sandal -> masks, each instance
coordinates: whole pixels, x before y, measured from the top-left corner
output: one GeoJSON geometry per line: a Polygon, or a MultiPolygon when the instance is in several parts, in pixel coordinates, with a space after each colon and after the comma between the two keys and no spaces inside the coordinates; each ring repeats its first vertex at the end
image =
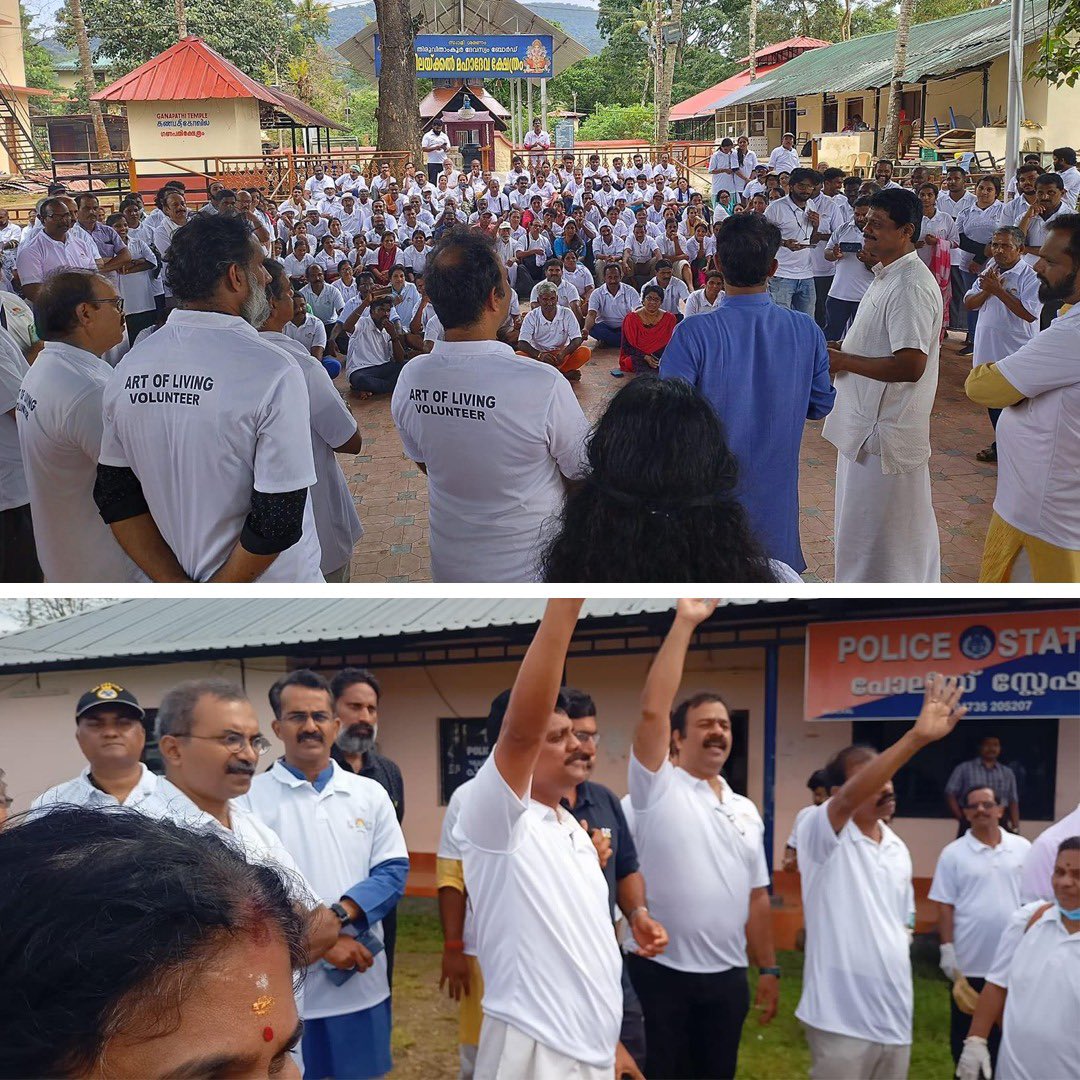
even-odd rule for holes
{"type": "Polygon", "coordinates": [[[976,453],[976,461],[987,463],[996,463],[998,459],[996,442],[976,453]]]}

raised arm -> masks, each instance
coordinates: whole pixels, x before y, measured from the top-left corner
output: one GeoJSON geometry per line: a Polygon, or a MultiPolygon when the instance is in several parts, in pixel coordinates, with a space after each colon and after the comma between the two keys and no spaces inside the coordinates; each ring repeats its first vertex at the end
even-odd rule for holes
{"type": "Polygon", "coordinates": [[[638,761],[652,772],[658,771],[669,755],[671,735],[670,717],[673,704],[681,682],[686,655],[693,634],[699,625],[715,611],[718,603],[717,599],[679,599],[675,619],[649,671],[642,694],[641,705],[642,715],[634,735],[633,752],[638,761]]]}
{"type": "Polygon", "coordinates": [[[495,764],[504,780],[521,799],[528,795],[532,775],[558,694],[567,652],[583,601],[579,599],[552,599],[547,602],[543,618],[521,664],[513,686],[506,714],[494,751],[495,764]]]}
{"type": "Polygon", "coordinates": [[[968,709],[959,704],[962,690],[957,679],[932,674],[927,677],[923,707],[912,728],[891,746],[872,759],[849,778],[826,805],[829,821],[836,833],[841,831],[861,804],[880,790],[887,781],[922,748],[943,738],[952,731],[968,709]]]}

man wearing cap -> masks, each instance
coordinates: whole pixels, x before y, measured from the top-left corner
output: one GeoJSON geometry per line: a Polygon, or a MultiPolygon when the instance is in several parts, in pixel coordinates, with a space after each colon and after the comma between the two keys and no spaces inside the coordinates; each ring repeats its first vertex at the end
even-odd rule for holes
{"type": "Polygon", "coordinates": [[[794,150],[795,136],[792,132],[783,133],[781,146],[775,148],[771,151],[768,163],[769,171],[782,172],[791,172],[800,166],[799,154],[794,150]]]}
{"type": "Polygon", "coordinates": [[[135,807],[157,790],[159,779],[140,761],[145,746],[144,711],[132,692],[114,683],[104,682],[90,689],[79,698],[76,709],[76,741],[89,764],[77,777],[47,790],[32,802],[31,811],[60,804],[70,804],[94,808],[120,805],[135,807]]]}

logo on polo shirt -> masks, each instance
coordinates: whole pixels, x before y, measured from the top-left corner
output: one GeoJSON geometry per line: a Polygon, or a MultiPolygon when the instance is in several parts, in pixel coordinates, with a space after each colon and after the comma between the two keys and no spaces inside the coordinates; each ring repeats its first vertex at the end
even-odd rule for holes
{"type": "Polygon", "coordinates": [[[982,660],[992,652],[996,644],[996,637],[992,629],[986,626],[977,625],[964,630],[961,634],[959,640],[959,647],[962,655],[971,660],[982,660]]]}
{"type": "Polygon", "coordinates": [[[362,817],[358,817],[348,824],[350,827],[359,831],[364,831],[367,827],[367,823],[362,817]]]}

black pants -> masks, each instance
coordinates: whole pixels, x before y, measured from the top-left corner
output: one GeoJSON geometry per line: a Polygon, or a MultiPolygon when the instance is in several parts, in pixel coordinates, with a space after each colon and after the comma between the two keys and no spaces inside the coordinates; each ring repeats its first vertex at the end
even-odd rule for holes
{"type": "Polygon", "coordinates": [[[859,302],[827,297],[826,304],[827,317],[825,326],[823,327],[827,341],[842,341],[858,310],[859,302]]]}
{"type": "Polygon", "coordinates": [[[426,166],[428,179],[429,183],[437,186],[437,181],[439,176],[444,170],[443,164],[439,163],[429,163],[426,166]]]}
{"type": "Polygon", "coordinates": [[[746,967],[713,974],[683,973],[638,956],[627,956],[627,967],[644,1011],[647,1065],[644,1071],[649,1080],[728,1080],[735,1076],[741,1031],[749,1008],[749,990],[746,967]]]}
{"type": "Polygon", "coordinates": [[[140,332],[158,321],[158,314],[156,310],[133,313],[126,316],[125,320],[130,344],[134,344],[136,338],[140,332]]]}
{"type": "Polygon", "coordinates": [[[829,291],[833,283],[834,275],[821,275],[814,277],[816,295],[815,308],[815,321],[824,330],[828,322],[828,317],[826,307],[829,291]]]}
{"type": "MultiPolygon", "coordinates": [[[[963,1047],[964,1039],[967,1037],[973,1017],[962,1012],[952,998],[950,989],[950,1042],[954,1063],[958,1063],[963,1047]]],[[[987,1041],[995,1076],[998,1051],[1001,1039],[1001,1028],[995,1024],[987,1041]]],[[[974,991],[981,992],[986,979],[969,976],[968,981],[974,991]]]]}
{"type": "Polygon", "coordinates": [[[43,574],[37,559],[30,504],[20,506],[0,511],[0,581],[12,583],[39,583],[43,581],[43,574]]]}
{"type": "Polygon", "coordinates": [[[646,1040],[642,1005],[634,989],[624,957],[622,976],[623,1002],[623,1015],[620,1033],[620,1041],[633,1058],[639,1069],[644,1072],[646,1067],[646,1040]]]}
{"type": "Polygon", "coordinates": [[[353,390],[357,392],[368,392],[374,394],[391,393],[394,389],[403,367],[401,363],[392,360],[383,364],[366,367],[353,371],[349,377],[349,381],[353,390]]]}
{"type": "Polygon", "coordinates": [[[395,907],[382,919],[381,923],[384,945],[387,961],[387,971],[388,985],[392,991],[394,959],[396,943],[397,911],[395,907]]]}

